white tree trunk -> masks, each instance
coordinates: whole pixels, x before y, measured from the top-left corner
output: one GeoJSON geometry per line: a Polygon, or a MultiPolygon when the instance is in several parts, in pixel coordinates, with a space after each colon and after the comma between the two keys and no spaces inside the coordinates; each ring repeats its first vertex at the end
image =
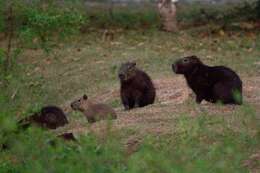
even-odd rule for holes
{"type": "Polygon", "coordinates": [[[158,9],[162,22],[162,29],[169,32],[176,32],[178,30],[176,16],[176,7],[172,0],[159,0],[157,5],[158,9]]]}

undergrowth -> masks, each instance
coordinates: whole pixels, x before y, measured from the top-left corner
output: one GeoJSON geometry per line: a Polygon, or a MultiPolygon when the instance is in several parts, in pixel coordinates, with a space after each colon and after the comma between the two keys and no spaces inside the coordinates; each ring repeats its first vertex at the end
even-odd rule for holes
{"type": "Polygon", "coordinates": [[[191,118],[184,115],[176,120],[174,133],[164,136],[157,137],[152,135],[148,135],[143,139],[136,152],[127,156],[124,146],[119,137],[121,132],[114,133],[108,129],[103,137],[99,137],[92,134],[78,136],[78,142],[65,142],[60,139],[56,139],[52,133],[33,127],[26,131],[18,133],[12,133],[15,128],[14,124],[1,121],[1,135],[4,129],[9,129],[10,135],[3,140],[8,141],[9,146],[8,150],[1,151],[0,168],[0,172],[79,172],[104,173],[115,172],[136,173],[140,172],[155,173],[159,172],[172,173],[180,172],[181,173],[190,172],[194,173],[205,172],[214,172],[218,173],[223,172],[248,172],[247,168],[243,166],[243,162],[259,149],[260,142],[258,124],[255,118],[255,111],[249,106],[242,106],[238,111],[239,115],[231,115],[230,119],[222,116],[211,116],[205,113],[195,118],[191,118]],[[238,128],[236,128],[230,124],[235,123],[238,128]],[[247,121],[240,122],[244,119],[247,121]]]}

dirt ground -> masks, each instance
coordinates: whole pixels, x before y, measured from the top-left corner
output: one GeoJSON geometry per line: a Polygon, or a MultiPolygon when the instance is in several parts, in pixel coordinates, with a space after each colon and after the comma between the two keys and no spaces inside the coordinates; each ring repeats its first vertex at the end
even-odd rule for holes
{"type": "MultiPolygon", "coordinates": [[[[157,91],[155,104],[140,108],[134,109],[130,111],[124,111],[122,106],[116,108],[118,119],[114,120],[112,124],[113,129],[130,129],[138,131],[139,135],[148,133],[159,134],[163,134],[172,133],[174,126],[174,120],[178,117],[184,114],[193,117],[206,112],[213,115],[222,114],[229,114],[235,111],[240,106],[232,105],[228,105],[222,106],[209,103],[204,100],[199,106],[194,102],[195,96],[189,88],[187,87],[185,79],[181,76],[173,76],[175,77],[153,80],[157,91]]],[[[244,104],[249,104],[256,108],[258,118],[260,118],[260,77],[243,77],[243,94],[244,104]]],[[[85,133],[90,129],[95,131],[98,129],[102,130],[105,122],[98,122],[87,126],[87,120],[86,123],[72,124],[69,129],[76,133],[85,133]]],[[[118,89],[109,89],[92,99],[96,102],[102,101],[103,102],[108,102],[120,97],[118,89]]],[[[66,106],[67,112],[70,106],[66,106]]]]}
{"type": "MultiPolygon", "coordinates": [[[[210,103],[203,101],[199,106],[194,102],[195,96],[189,88],[187,87],[185,79],[181,76],[174,76],[170,78],[158,79],[154,80],[157,93],[155,104],[140,108],[134,109],[130,111],[124,111],[122,106],[115,109],[119,117],[111,123],[107,123],[106,121],[102,121],[92,124],[88,124],[87,121],[81,122],[76,121],[69,124],[69,126],[62,130],[73,132],[76,136],[89,133],[94,133],[104,138],[107,134],[108,128],[113,131],[125,131],[122,141],[127,153],[129,155],[137,150],[144,137],[148,134],[151,134],[156,136],[174,134],[175,130],[175,123],[176,119],[183,115],[189,116],[192,118],[204,113],[208,116],[218,116],[216,115],[228,116],[235,113],[239,107],[235,105],[225,105],[223,106],[210,103]]],[[[252,106],[256,109],[257,117],[260,121],[260,77],[243,77],[243,94],[244,104],[248,104],[252,106]]],[[[110,102],[116,98],[120,97],[118,89],[110,89],[93,98],[93,101],[98,102],[101,100],[104,102],[110,102]]],[[[253,153],[252,156],[243,162],[243,166],[247,167],[255,173],[259,170],[256,164],[259,160],[259,152],[257,153],[253,153]]],[[[66,104],[67,111],[71,111],[68,107],[66,104]]]]}

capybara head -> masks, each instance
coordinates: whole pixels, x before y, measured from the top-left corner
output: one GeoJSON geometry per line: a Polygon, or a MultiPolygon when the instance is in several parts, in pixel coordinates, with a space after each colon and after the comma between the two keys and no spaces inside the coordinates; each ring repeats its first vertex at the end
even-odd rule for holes
{"type": "Polygon", "coordinates": [[[125,62],[127,63],[123,63],[120,68],[118,74],[119,79],[122,81],[126,81],[130,79],[134,76],[135,76],[136,70],[136,63],[134,62],[125,62]]]}
{"type": "Polygon", "coordinates": [[[88,99],[88,97],[85,93],[82,97],[76,100],[71,103],[71,108],[74,110],[84,111],[87,107],[88,99]]]}
{"type": "Polygon", "coordinates": [[[198,65],[202,64],[202,63],[198,57],[193,55],[194,56],[190,56],[184,57],[182,58],[177,60],[173,65],[172,63],[172,68],[175,73],[178,74],[186,74],[192,72],[198,65]]]}

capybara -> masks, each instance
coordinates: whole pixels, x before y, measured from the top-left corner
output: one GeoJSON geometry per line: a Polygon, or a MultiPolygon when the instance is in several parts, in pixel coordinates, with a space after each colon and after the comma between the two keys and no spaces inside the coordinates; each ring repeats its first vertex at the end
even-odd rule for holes
{"type": "Polygon", "coordinates": [[[113,108],[106,104],[98,103],[94,103],[89,100],[87,95],[85,93],[82,97],[76,100],[71,103],[71,108],[74,110],[79,111],[83,113],[87,119],[89,123],[93,123],[100,120],[109,119],[116,119],[117,117],[116,113],[113,108]]]}
{"type": "Polygon", "coordinates": [[[68,121],[65,114],[64,113],[59,107],[55,106],[45,106],[47,107],[43,107],[40,112],[35,113],[32,115],[23,119],[18,122],[19,127],[24,128],[24,129],[28,127],[32,124],[36,124],[41,127],[51,129],[55,129],[59,127],[63,126],[66,124],[68,124],[68,121]]]}
{"type": "MultiPolygon", "coordinates": [[[[20,120],[17,122],[18,128],[14,131],[10,133],[18,134],[21,132],[22,132],[27,129],[33,124],[46,129],[55,129],[57,128],[65,125],[68,124],[68,120],[67,120],[66,116],[62,110],[62,109],[56,106],[46,106],[42,108],[41,111],[34,113],[34,114],[20,120]]],[[[56,136],[62,138],[65,140],[71,140],[76,141],[76,139],[72,133],[63,133],[63,134],[56,136]]],[[[10,144],[9,144],[8,140],[7,140],[0,145],[0,150],[6,150],[10,148],[10,144]]]]}
{"type": "Polygon", "coordinates": [[[196,102],[200,104],[202,100],[205,100],[213,103],[220,102],[224,104],[242,104],[242,82],[238,75],[231,69],[224,66],[208,66],[202,63],[202,61],[196,56],[190,56],[179,59],[175,62],[172,66],[173,71],[177,74],[183,74],[186,80],[188,85],[193,91],[196,95],[196,102]]]}
{"type": "Polygon", "coordinates": [[[151,79],[145,72],[137,68],[135,62],[127,62],[122,64],[120,68],[118,74],[118,78],[119,76],[121,86],[120,91],[122,104],[124,105],[125,110],[127,110],[138,107],[143,107],[150,104],[153,104],[155,99],[156,93],[155,88],[151,79]]]}
{"type": "MultiPolygon", "coordinates": [[[[41,109],[41,111],[34,113],[34,114],[22,119],[23,120],[18,121],[17,125],[18,127],[17,129],[9,133],[17,134],[17,135],[21,132],[25,132],[23,131],[29,128],[32,124],[36,124],[34,125],[47,129],[55,129],[57,128],[65,125],[68,124],[68,121],[64,113],[59,107],[55,106],[46,106],[41,109]]],[[[76,140],[72,133],[65,133],[56,137],[62,137],[65,140],[76,140]]],[[[10,148],[10,144],[8,140],[7,140],[0,145],[0,150],[6,150],[10,148]]],[[[4,135],[8,135],[10,134],[6,134],[4,135]]]]}

